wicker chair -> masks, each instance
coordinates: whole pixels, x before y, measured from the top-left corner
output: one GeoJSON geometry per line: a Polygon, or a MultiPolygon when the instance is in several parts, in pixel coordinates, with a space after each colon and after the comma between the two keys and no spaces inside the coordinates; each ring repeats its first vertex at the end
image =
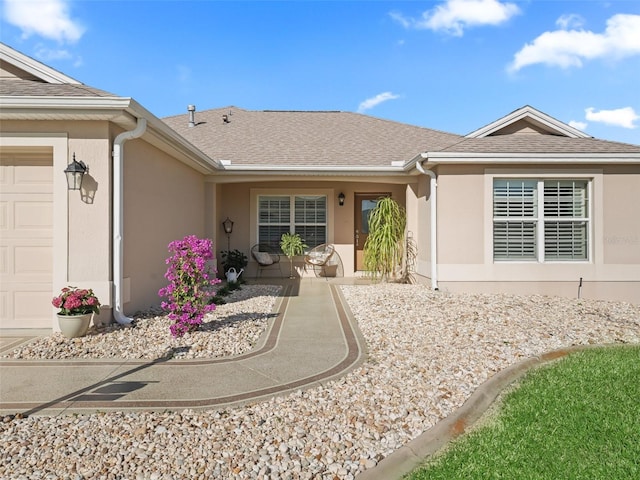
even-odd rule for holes
{"type": "Polygon", "coordinates": [[[280,254],[267,244],[256,244],[251,249],[251,256],[256,261],[258,268],[257,267],[256,278],[257,278],[262,274],[262,270],[276,265],[282,277],[282,272],[280,268],[280,254]]]}
{"type": "Polygon", "coordinates": [[[333,245],[329,244],[321,244],[309,251],[304,258],[305,264],[311,267],[317,277],[334,277],[343,275],[342,267],[342,263],[333,245]]]}

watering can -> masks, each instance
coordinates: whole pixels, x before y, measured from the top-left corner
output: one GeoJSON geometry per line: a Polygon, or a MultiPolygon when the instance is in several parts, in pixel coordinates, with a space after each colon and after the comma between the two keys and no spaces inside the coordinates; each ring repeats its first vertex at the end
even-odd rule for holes
{"type": "Polygon", "coordinates": [[[226,273],[227,282],[236,282],[241,274],[243,273],[244,269],[241,269],[238,273],[234,267],[231,267],[226,273]]]}

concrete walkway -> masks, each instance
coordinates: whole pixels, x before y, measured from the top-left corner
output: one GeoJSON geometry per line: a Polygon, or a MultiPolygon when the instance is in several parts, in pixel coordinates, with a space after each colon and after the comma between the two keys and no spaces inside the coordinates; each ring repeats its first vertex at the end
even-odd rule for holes
{"type": "MultiPolygon", "coordinates": [[[[277,315],[255,350],[243,355],[212,360],[158,360],[150,361],[122,360],[0,360],[0,413],[28,415],[133,410],[202,409],[241,404],[312,386],[343,375],[364,360],[364,343],[337,287],[323,278],[284,282],[282,295],[276,306],[277,315]]],[[[29,339],[16,332],[2,332],[0,348],[6,351],[29,339]]]]}

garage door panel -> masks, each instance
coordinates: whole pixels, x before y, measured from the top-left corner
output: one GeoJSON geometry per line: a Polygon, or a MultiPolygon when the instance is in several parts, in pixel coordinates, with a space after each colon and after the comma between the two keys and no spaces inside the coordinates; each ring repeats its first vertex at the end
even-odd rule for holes
{"type": "Polygon", "coordinates": [[[15,319],[22,328],[37,328],[37,323],[43,318],[47,318],[50,327],[50,319],[54,310],[51,304],[52,296],[51,297],[50,285],[44,284],[32,284],[28,291],[22,290],[19,292],[14,293],[14,299],[15,319]]]}
{"type": "Polygon", "coordinates": [[[4,328],[50,328],[53,311],[50,301],[52,297],[53,246],[53,196],[52,192],[53,172],[51,159],[30,159],[26,155],[16,159],[0,158],[0,300],[0,326],[4,328]]]}
{"type": "Polygon", "coordinates": [[[1,202],[0,200],[0,231],[7,230],[8,228],[8,213],[9,203],[6,201],[2,200],[1,202]]]}
{"type": "Polygon", "coordinates": [[[9,273],[9,261],[8,256],[9,248],[6,246],[0,246],[0,279],[4,278],[3,276],[9,273]]]}
{"type": "Polygon", "coordinates": [[[16,247],[14,251],[14,275],[18,276],[30,276],[34,281],[33,275],[50,277],[53,263],[52,252],[50,246],[29,246],[25,247],[16,247]]]}
{"type": "Polygon", "coordinates": [[[16,201],[14,204],[14,230],[45,230],[44,234],[51,235],[52,223],[52,206],[51,202],[37,201],[16,201]]]}

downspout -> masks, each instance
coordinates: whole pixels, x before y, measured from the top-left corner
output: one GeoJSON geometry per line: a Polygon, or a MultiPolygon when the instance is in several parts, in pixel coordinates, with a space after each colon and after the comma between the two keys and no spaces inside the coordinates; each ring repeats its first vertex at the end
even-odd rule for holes
{"type": "Polygon", "coordinates": [[[419,172],[430,177],[430,222],[431,240],[430,244],[431,268],[431,277],[432,289],[435,291],[439,290],[437,272],[437,178],[434,172],[423,167],[422,163],[427,160],[426,154],[421,154],[422,160],[416,161],[416,167],[419,172]]]}
{"type": "Polygon", "coordinates": [[[124,143],[128,140],[138,138],[143,135],[147,127],[147,120],[144,118],[138,118],[137,125],[134,130],[122,132],[114,139],[113,156],[113,176],[114,180],[113,193],[113,223],[112,227],[113,231],[113,274],[114,300],[113,315],[116,322],[122,325],[128,325],[134,320],[124,315],[123,310],[123,292],[124,270],[123,243],[124,214],[123,195],[123,149],[124,143]]]}

